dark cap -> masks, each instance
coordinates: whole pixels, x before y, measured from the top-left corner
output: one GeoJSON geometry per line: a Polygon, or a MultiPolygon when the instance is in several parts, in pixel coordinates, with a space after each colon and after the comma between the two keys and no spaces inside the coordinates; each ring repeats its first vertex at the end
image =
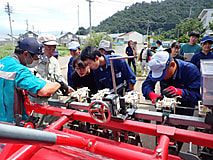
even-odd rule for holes
{"type": "Polygon", "coordinates": [[[161,40],[158,40],[155,42],[159,44],[162,45],[162,41],[161,40]]]}
{"type": "Polygon", "coordinates": [[[213,38],[209,36],[206,36],[202,38],[200,43],[202,44],[203,43],[207,41],[209,41],[211,45],[212,43],[213,45],[213,38]]]}
{"type": "Polygon", "coordinates": [[[99,48],[97,49],[103,49],[107,52],[114,52],[114,50],[112,50],[112,43],[109,41],[105,40],[101,40],[99,44],[99,48]]]}
{"type": "Polygon", "coordinates": [[[29,37],[25,38],[19,42],[18,47],[26,51],[28,51],[28,52],[33,54],[38,55],[42,54],[42,50],[43,44],[35,38],[33,37],[29,37]]]}
{"type": "Polygon", "coordinates": [[[56,48],[54,53],[53,56],[58,56],[56,55],[60,56],[60,55],[57,49],[56,48]]]}

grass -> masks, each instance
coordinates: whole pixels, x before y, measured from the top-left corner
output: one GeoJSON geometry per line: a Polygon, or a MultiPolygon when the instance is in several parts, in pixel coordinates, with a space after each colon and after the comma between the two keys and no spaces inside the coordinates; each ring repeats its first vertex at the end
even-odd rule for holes
{"type": "MultiPolygon", "coordinates": [[[[0,47],[0,59],[1,59],[8,56],[14,52],[15,48],[16,44],[17,45],[16,43],[14,47],[12,44],[1,44],[0,47]]],[[[63,56],[70,55],[68,48],[63,46],[58,46],[55,48],[57,48],[60,55],[63,56]]]]}
{"type": "Polygon", "coordinates": [[[8,56],[12,53],[14,52],[15,47],[11,44],[2,44],[4,45],[0,45],[0,59],[1,59],[8,56]]]}

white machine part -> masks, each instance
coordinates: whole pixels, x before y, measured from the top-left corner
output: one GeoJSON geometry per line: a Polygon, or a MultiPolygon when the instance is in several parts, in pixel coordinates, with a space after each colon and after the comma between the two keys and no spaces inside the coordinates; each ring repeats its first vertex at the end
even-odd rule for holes
{"type": "Polygon", "coordinates": [[[198,101],[198,105],[199,113],[197,113],[201,116],[206,116],[206,113],[211,111],[209,108],[202,104],[202,101],[198,101]]]}
{"type": "Polygon", "coordinates": [[[88,93],[89,91],[88,87],[85,87],[77,89],[77,91],[71,93],[70,96],[72,97],[76,97],[78,100],[78,102],[84,102],[85,98],[88,97],[88,93]]]}
{"type": "Polygon", "coordinates": [[[163,99],[156,102],[156,108],[157,110],[161,110],[163,109],[169,111],[173,110],[175,115],[176,109],[177,104],[180,104],[180,102],[177,102],[177,98],[179,97],[181,96],[179,96],[172,98],[168,98],[164,96],[163,99]]]}
{"type": "Polygon", "coordinates": [[[97,93],[93,95],[92,96],[91,100],[102,100],[105,95],[110,94],[110,89],[108,88],[106,88],[102,90],[98,90],[98,93],[97,93]]]}
{"type": "Polygon", "coordinates": [[[125,100],[125,104],[126,103],[130,104],[135,105],[140,102],[140,96],[138,92],[139,91],[133,90],[129,92],[126,92],[126,95],[124,96],[125,100]]]}

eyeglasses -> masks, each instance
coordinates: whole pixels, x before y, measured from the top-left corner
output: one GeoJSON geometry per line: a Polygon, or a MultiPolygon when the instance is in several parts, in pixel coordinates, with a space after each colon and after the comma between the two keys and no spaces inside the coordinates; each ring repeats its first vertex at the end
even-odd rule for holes
{"type": "Polygon", "coordinates": [[[78,70],[84,70],[85,68],[80,67],[82,68],[78,67],[74,69],[77,71],[78,70]]]}

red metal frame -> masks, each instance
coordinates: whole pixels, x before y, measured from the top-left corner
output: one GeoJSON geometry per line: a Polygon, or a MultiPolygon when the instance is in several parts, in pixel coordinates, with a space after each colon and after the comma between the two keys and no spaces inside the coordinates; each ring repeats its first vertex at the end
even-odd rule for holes
{"type": "MultiPolygon", "coordinates": [[[[71,146],[76,147],[82,149],[111,158],[118,159],[160,159],[164,160],[168,159],[177,160],[181,159],[180,157],[168,154],[168,148],[170,140],[174,140],[188,143],[191,142],[197,145],[213,148],[213,135],[211,134],[204,133],[187,130],[180,129],[173,127],[161,125],[158,125],[129,120],[122,122],[111,121],[107,123],[98,123],[87,113],[69,109],[64,109],[48,106],[50,105],[43,105],[31,103],[28,96],[24,90],[25,100],[25,107],[28,114],[30,114],[32,111],[46,115],[52,115],[62,117],[57,121],[56,121],[44,130],[50,132],[54,132],[57,136],[57,140],[54,146],[57,145],[71,146]],[[64,124],[71,120],[78,120],[100,125],[105,127],[130,131],[146,134],[159,137],[159,141],[154,151],[149,149],[125,143],[115,141],[80,132],[64,128],[63,131],[58,131],[64,124]]],[[[9,159],[30,159],[40,148],[41,150],[41,145],[27,145],[22,142],[13,140],[12,143],[23,143],[21,144],[7,144],[2,152],[0,156],[9,159]],[[12,149],[9,151],[7,150],[12,149]]],[[[5,142],[1,138],[0,142],[5,142]]]]}

